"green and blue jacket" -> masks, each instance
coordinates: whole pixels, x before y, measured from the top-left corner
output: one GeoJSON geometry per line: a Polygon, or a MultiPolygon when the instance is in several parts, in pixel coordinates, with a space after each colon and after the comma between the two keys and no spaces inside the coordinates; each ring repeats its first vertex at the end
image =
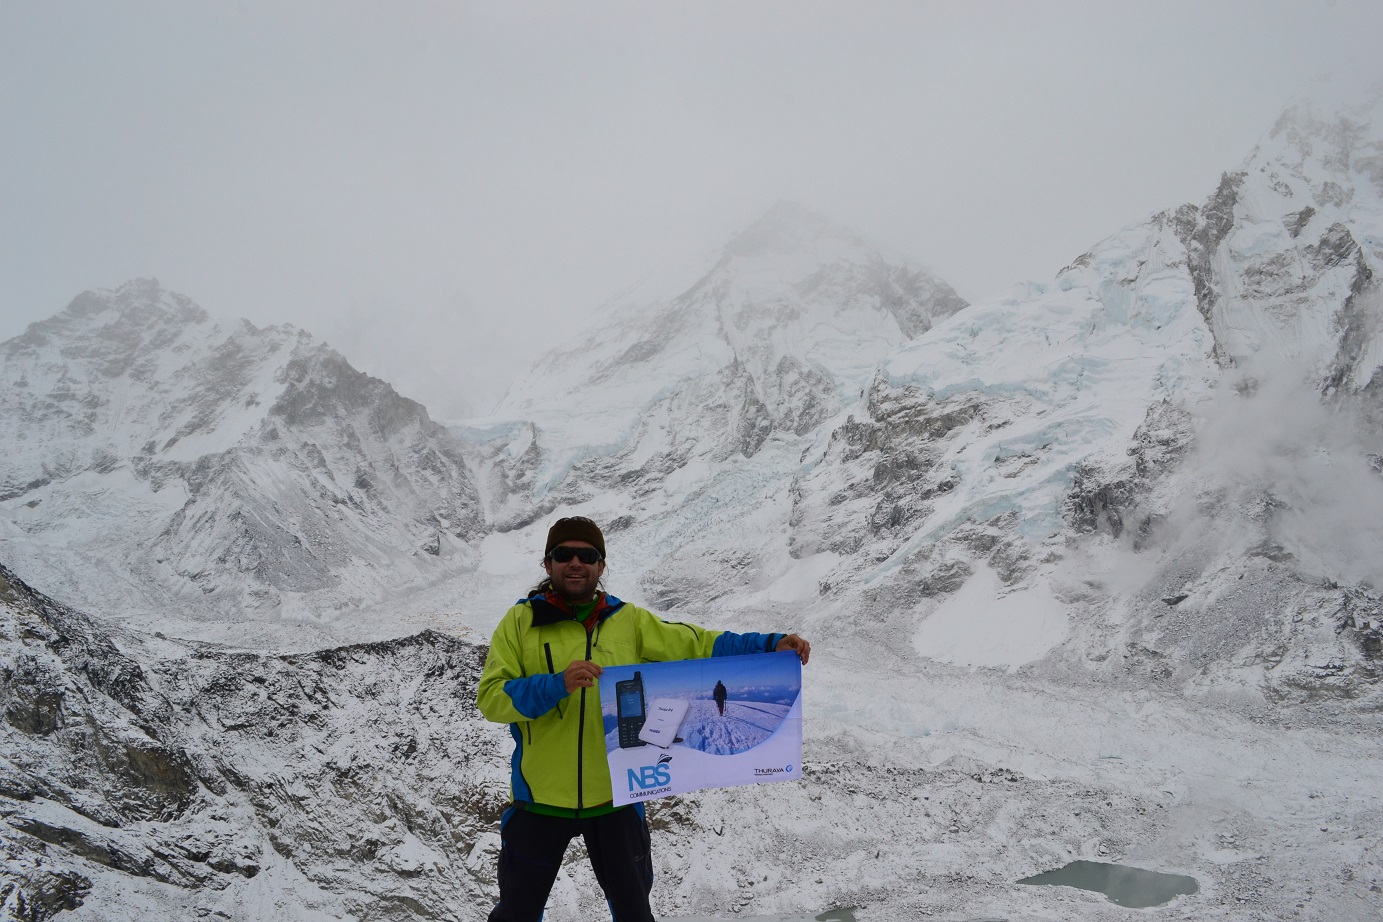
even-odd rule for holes
{"type": "Polygon", "coordinates": [[[611,810],[612,795],[598,685],[567,694],[562,672],[572,661],[585,660],[609,666],[773,651],[783,634],[737,633],[708,630],[689,624],[665,621],[648,611],[601,592],[591,614],[583,623],[556,594],[536,595],[519,601],[504,615],[494,633],[478,689],[478,706],[485,719],[510,724],[515,747],[511,761],[512,796],[518,806],[568,815],[592,815],[611,810]]]}

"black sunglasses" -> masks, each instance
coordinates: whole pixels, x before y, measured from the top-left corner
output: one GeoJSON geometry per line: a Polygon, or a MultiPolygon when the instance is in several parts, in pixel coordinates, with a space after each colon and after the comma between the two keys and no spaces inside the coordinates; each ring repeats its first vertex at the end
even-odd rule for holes
{"type": "Polygon", "coordinates": [[[600,552],[594,548],[582,547],[558,546],[548,552],[547,557],[557,563],[567,563],[574,557],[578,558],[582,564],[593,565],[602,559],[600,552]]]}

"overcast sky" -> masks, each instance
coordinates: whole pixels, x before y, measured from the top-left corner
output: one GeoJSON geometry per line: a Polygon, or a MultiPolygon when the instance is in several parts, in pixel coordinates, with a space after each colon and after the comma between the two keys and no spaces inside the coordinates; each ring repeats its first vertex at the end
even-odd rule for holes
{"type": "Polygon", "coordinates": [[[0,341],[59,311],[80,291],[150,275],[220,316],[303,326],[445,417],[469,403],[484,411],[536,352],[600,324],[599,304],[649,271],[714,251],[781,197],[799,202],[914,258],[974,301],[1018,281],[1046,279],[1101,238],[1160,209],[1204,199],[1296,96],[1345,94],[1383,79],[1383,5],[1375,2],[802,2],[574,3],[245,0],[241,2],[0,0],[0,341]]]}

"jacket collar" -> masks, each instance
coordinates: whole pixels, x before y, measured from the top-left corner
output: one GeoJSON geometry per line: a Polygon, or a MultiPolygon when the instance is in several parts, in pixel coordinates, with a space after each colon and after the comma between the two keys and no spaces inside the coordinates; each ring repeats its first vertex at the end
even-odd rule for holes
{"type": "MultiPolygon", "coordinates": [[[[533,595],[524,601],[530,602],[533,612],[533,623],[536,627],[574,619],[575,615],[562,597],[554,593],[533,595]]],[[[617,598],[604,592],[598,592],[595,611],[598,619],[602,621],[623,606],[623,602],[617,598]]]]}

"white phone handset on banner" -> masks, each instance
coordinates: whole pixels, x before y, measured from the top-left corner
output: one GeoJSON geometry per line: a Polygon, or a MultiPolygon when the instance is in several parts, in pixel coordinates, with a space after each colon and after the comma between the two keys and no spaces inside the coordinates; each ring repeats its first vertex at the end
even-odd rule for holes
{"type": "Polygon", "coordinates": [[[676,734],[688,709],[688,702],[680,699],[666,698],[653,699],[648,707],[646,719],[637,738],[647,743],[666,749],[676,740],[676,734]]]}

